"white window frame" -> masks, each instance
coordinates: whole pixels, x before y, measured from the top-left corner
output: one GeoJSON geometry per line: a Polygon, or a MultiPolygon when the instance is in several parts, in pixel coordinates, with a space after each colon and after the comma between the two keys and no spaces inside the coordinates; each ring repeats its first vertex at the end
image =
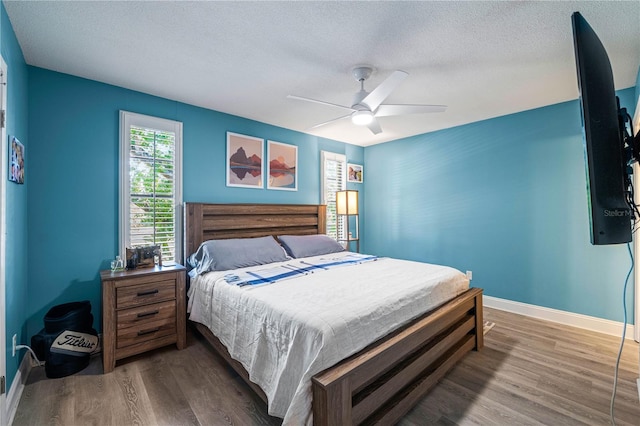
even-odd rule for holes
{"type": "Polygon", "coordinates": [[[129,223],[130,219],[129,212],[130,188],[129,163],[130,143],[130,130],[131,126],[142,127],[175,134],[174,169],[174,191],[175,197],[174,201],[175,235],[175,262],[181,264],[183,231],[182,222],[182,208],[183,204],[182,193],[182,126],[181,122],[149,116],[120,110],[120,197],[119,220],[119,247],[121,259],[125,259],[125,253],[130,241],[129,223]]]}
{"type": "MultiPolygon", "coordinates": [[[[342,172],[342,181],[341,179],[342,186],[340,190],[346,190],[346,167],[347,169],[346,155],[327,151],[321,151],[321,163],[320,167],[321,171],[321,203],[328,206],[332,202],[328,198],[325,173],[326,161],[334,161],[343,163],[342,172]]],[[[344,234],[345,230],[345,224],[336,223],[337,233],[337,240],[344,239],[344,234]]],[[[327,214],[326,222],[328,227],[330,217],[327,214]]],[[[335,194],[333,202],[335,205],[335,194]]]]}

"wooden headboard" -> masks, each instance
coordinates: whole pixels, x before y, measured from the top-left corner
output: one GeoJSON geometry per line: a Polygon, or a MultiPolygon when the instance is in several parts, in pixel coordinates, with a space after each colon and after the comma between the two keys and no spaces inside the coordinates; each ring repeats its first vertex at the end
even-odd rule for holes
{"type": "Polygon", "coordinates": [[[222,204],[184,203],[184,261],[191,254],[196,251],[202,242],[213,239],[220,239],[288,235],[324,234],[326,230],[326,205],[246,204],[222,204]]]}

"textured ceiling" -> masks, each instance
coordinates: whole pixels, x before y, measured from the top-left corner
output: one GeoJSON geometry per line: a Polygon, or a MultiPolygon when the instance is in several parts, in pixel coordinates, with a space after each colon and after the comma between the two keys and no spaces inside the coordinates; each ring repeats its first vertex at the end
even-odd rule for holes
{"type": "Polygon", "coordinates": [[[27,64],[91,79],[315,135],[364,146],[535,108],[578,98],[572,40],[571,13],[579,10],[598,34],[610,56],[617,90],[634,86],[640,62],[640,1],[624,2],[508,2],[165,2],[137,1],[34,2],[3,1],[27,64]],[[443,113],[379,118],[383,132],[377,136],[347,120],[310,130],[313,125],[344,115],[344,110],[285,98],[291,94],[348,106],[359,86],[349,72],[356,64],[372,64],[376,70],[364,87],[370,91],[397,68],[410,74],[385,103],[444,104],[450,107],[443,113]]]}

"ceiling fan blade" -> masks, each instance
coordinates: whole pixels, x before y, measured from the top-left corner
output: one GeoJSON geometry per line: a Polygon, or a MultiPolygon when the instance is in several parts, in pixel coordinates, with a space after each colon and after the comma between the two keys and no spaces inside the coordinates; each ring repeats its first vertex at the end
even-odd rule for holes
{"type": "Polygon", "coordinates": [[[308,130],[314,129],[331,123],[347,118],[351,116],[351,114],[349,114],[344,116],[343,116],[330,120],[317,124],[307,129],[308,130]]]}
{"type": "Polygon", "coordinates": [[[380,125],[378,121],[374,117],[371,123],[370,122],[367,126],[371,132],[375,135],[376,135],[382,132],[381,126],[380,125]]]}
{"type": "Polygon", "coordinates": [[[360,102],[362,104],[368,107],[372,111],[379,107],[382,103],[391,93],[408,75],[405,71],[396,70],[385,80],[360,102]]]}
{"type": "Polygon", "coordinates": [[[384,104],[379,106],[377,111],[375,112],[375,116],[379,117],[390,116],[402,115],[417,114],[429,113],[442,112],[446,111],[447,107],[446,105],[392,105],[384,104]]]}
{"type": "Polygon", "coordinates": [[[300,100],[309,102],[316,103],[323,105],[335,107],[351,111],[355,111],[350,107],[336,104],[309,98],[301,97],[293,95],[287,95],[288,100],[289,99],[300,100]]]}

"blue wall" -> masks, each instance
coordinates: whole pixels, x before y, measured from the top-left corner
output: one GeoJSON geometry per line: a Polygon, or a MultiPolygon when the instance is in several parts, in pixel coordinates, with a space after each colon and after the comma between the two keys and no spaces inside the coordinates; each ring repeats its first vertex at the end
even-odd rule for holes
{"type": "Polygon", "coordinates": [[[118,149],[119,109],[183,122],[183,201],[224,203],[240,202],[316,204],[320,202],[320,150],[326,150],[346,154],[348,161],[363,163],[364,148],[317,137],[96,82],[38,68],[29,67],[29,133],[30,139],[28,211],[28,252],[31,259],[38,259],[38,266],[29,269],[28,331],[30,336],[42,329],[42,317],[51,306],[69,301],[87,299],[91,301],[97,330],[101,311],[99,270],[108,268],[118,249],[118,149]],[[299,149],[299,183],[297,192],[260,189],[230,188],[225,186],[226,131],[236,132],[296,145],[299,149]]]}
{"type": "MultiPolygon", "coordinates": [[[[6,263],[2,265],[0,272],[5,274],[6,285],[5,292],[6,313],[1,326],[5,327],[6,335],[6,356],[7,390],[12,383],[18,368],[21,357],[12,357],[12,336],[16,333],[18,342],[29,343],[29,337],[25,322],[28,296],[27,273],[27,191],[30,180],[29,156],[31,147],[28,139],[27,126],[27,101],[28,97],[27,76],[27,67],[3,4],[0,3],[0,51],[7,65],[7,120],[6,125],[7,135],[15,136],[25,147],[25,184],[20,185],[7,181],[5,199],[7,211],[6,220],[6,263]]],[[[1,159],[6,160],[6,152],[1,159]]],[[[5,175],[0,179],[8,179],[5,175]]]]}
{"type": "MultiPolygon", "coordinates": [[[[638,103],[638,100],[640,100],[640,67],[639,67],[637,76],[636,80],[635,93],[635,102],[632,104],[637,107],[638,103]]],[[[634,127],[634,131],[636,134],[640,134],[640,129],[634,127]]]]}
{"type": "MultiPolygon", "coordinates": [[[[635,96],[636,102],[639,98],[640,100],[640,69],[639,67],[636,81],[635,92],[635,96]]],[[[640,129],[633,129],[637,132],[640,129]]]]}
{"type": "MultiPolygon", "coordinates": [[[[618,321],[622,320],[621,300],[623,283],[631,262],[625,245],[593,247],[590,242],[580,111],[577,100],[365,148],[365,162],[367,170],[365,252],[449,265],[473,272],[473,285],[484,288],[486,295],[618,321]]],[[[622,104],[633,111],[634,92],[633,88],[619,92],[622,104]]],[[[633,299],[630,285],[629,300],[633,299]]]]}

